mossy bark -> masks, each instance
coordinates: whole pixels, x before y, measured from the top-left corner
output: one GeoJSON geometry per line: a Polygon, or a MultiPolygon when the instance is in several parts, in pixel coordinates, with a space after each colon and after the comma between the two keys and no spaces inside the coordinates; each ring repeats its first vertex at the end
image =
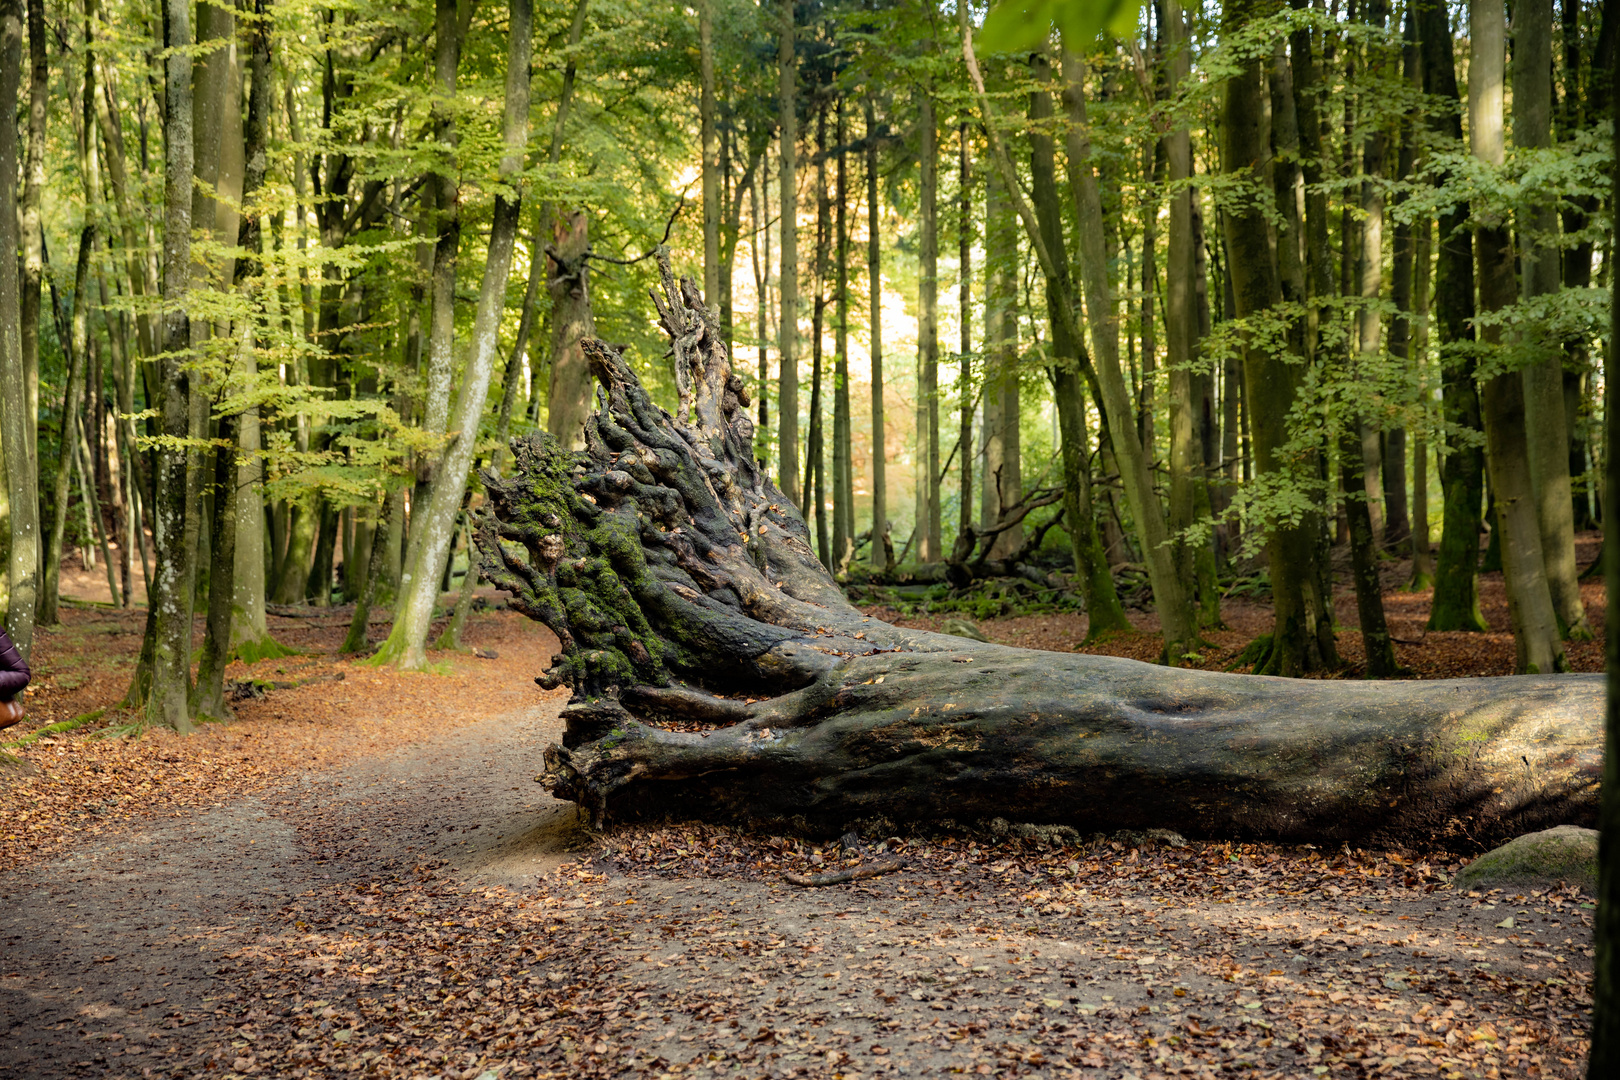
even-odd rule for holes
{"type": "Polygon", "coordinates": [[[1186,832],[1318,840],[1429,840],[1461,833],[1491,838],[1595,815],[1604,685],[1596,675],[1388,683],[1302,681],[1169,669],[1136,661],[1015,649],[891,626],[856,611],[814,557],[803,517],[755,463],[745,383],[731,373],[717,322],[690,281],[675,287],[666,267],[660,317],[673,342],[682,402],[674,418],[654,404],[616,348],[592,339],[585,346],[606,404],[587,421],[585,451],[570,453],[544,434],[514,440],[515,476],[486,475],[491,509],[479,517],[477,539],[483,573],[558,635],[561,647],[539,684],[572,689],[562,742],[546,749],[542,784],[602,819],[645,812],[743,818],[834,830],[862,817],[912,821],[999,815],[1097,828],[1168,827],[1186,832]],[[671,720],[716,728],[702,733],[669,730],[671,720]]]}

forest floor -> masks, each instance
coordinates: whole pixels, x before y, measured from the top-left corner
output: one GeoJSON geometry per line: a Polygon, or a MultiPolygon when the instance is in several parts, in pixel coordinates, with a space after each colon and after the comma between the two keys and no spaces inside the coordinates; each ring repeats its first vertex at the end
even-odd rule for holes
{"type": "MultiPolygon", "coordinates": [[[[556,646],[548,630],[504,609],[475,613],[465,639],[493,657],[438,653],[439,674],[397,674],[337,654],[349,610],[313,609],[271,620],[275,635],[301,653],[228,674],[282,684],[190,736],[132,731],[118,709],[141,637],[142,613],[69,603],[60,627],[39,631],[28,720],[0,735],[10,756],[0,777],[0,1076],[104,1076],[719,1077],[1033,1076],[1066,1073],[1089,1077],[1575,1077],[1582,1073],[1589,1002],[1592,900],[1570,886],[1520,894],[1457,894],[1445,884],[1469,852],[1340,850],[1128,836],[1072,838],[995,823],[864,839],[858,848],[689,823],[619,825],[598,836],[533,782],[542,746],[558,738],[563,695],[532,684],[556,646]],[[830,889],[798,889],[782,874],[872,858],[879,847],[906,860],[900,872],[830,889]]],[[[1403,662],[1424,677],[1504,673],[1513,664],[1499,574],[1482,587],[1490,635],[1423,635],[1428,596],[1395,591],[1405,570],[1390,563],[1387,598],[1403,662]]],[[[1058,615],[985,620],[979,627],[995,641],[1070,651],[1084,638],[1084,619],[1058,615]]],[[[1221,667],[1266,623],[1264,605],[1231,601],[1204,662],[1221,667]]],[[[1095,651],[1150,657],[1158,650],[1150,617],[1095,651]]],[[[1571,649],[1577,669],[1601,667],[1601,642],[1571,649]]],[[[1359,635],[1347,628],[1338,638],[1353,677],[1359,635]]],[[[1590,588],[1587,607],[1601,633],[1602,588],[1590,588]]],[[[1355,603],[1344,592],[1338,613],[1353,628],[1355,603]]]]}

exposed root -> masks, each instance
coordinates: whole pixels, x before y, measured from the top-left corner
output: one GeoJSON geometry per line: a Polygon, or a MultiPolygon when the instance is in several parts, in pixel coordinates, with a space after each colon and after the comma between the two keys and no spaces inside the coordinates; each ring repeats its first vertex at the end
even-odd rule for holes
{"type": "Polygon", "coordinates": [[[819,874],[806,875],[790,872],[784,873],[784,878],[788,883],[803,887],[818,887],[864,880],[900,870],[905,866],[905,860],[898,857],[893,857],[881,861],[819,874]]]}

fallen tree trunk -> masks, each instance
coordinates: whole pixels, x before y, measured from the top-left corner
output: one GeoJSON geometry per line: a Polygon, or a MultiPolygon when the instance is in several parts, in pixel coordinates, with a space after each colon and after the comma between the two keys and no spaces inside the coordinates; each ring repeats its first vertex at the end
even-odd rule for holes
{"type": "Polygon", "coordinates": [[[572,688],[562,744],[545,749],[544,786],[590,810],[594,820],[643,813],[742,818],[840,832],[853,823],[1001,817],[1093,829],[1168,828],[1191,834],[1325,841],[1490,839],[1561,823],[1594,820],[1601,761],[1602,677],[1565,675],[1384,683],[1291,680],[1166,668],[1122,659],[1015,649],[891,626],[856,611],[813,555],[804,521],[754,461],[745,387],[731,372],[717,326],[690,281],[675,285],[666,266],[659,313],[672,342],[682,404],[675,418],[654,404],[616,348],[594,340],[584,344],[606,404],[586,422],[586,450],[571,453],[543,434],[513,441],[516,470],[510,480],[486,474],[491,506],[477,532],[484,574],[514,597],[511,605],[550,626],[563,645],[540,684],[572,688]]]}

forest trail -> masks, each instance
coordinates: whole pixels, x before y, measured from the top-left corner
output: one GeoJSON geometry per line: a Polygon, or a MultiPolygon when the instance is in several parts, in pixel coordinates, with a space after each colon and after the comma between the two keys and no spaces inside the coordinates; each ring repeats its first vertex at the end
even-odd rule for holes
{"type": "MultiPolygon", "coordinates": [[[[575,813],[533,784],[540,748],[558,734],[560,697],[524,688],[529,705],[503,707],[505,685],[541,667],[553,643],[501,613],[475,620],[470,640],[499,643],[499,661],[458,660],[448,678],[409,677],[346,700],[349,748],[245,789],[118,822],[0,874],[6,960],[0,974],[0,1076],[273,1076],[818,1076],[1049,1075],[1054,1069],[1107,1078],[1229,1075],[1575,1076],[1584,1050],[1590,916],[1579,894],[1461,897],[1440,886],[1446,854],[1326,852],[1295,848],[991,833],[967,823],[885,841],[908,861],[904,871],[853,885],[804,890],[783,883],[782,872],[838,864],[838,848],[702,825],[619,825],[603,838],[580,833],[575,813]],[[482,717],[397,742],[383,737],[438,692],[478,698],[482,717]]],[[[183,743],[186,754],[230,738],[268,744],[287,707],[251,702],[265,712],[183,743]]],[[[367,676],[285,692],[331,697],[367,676]]],[[[87,769],[103,741],[74,744],[87,769]]],[[[70,763],[48,755],[45,773],[70,763]]]]}

